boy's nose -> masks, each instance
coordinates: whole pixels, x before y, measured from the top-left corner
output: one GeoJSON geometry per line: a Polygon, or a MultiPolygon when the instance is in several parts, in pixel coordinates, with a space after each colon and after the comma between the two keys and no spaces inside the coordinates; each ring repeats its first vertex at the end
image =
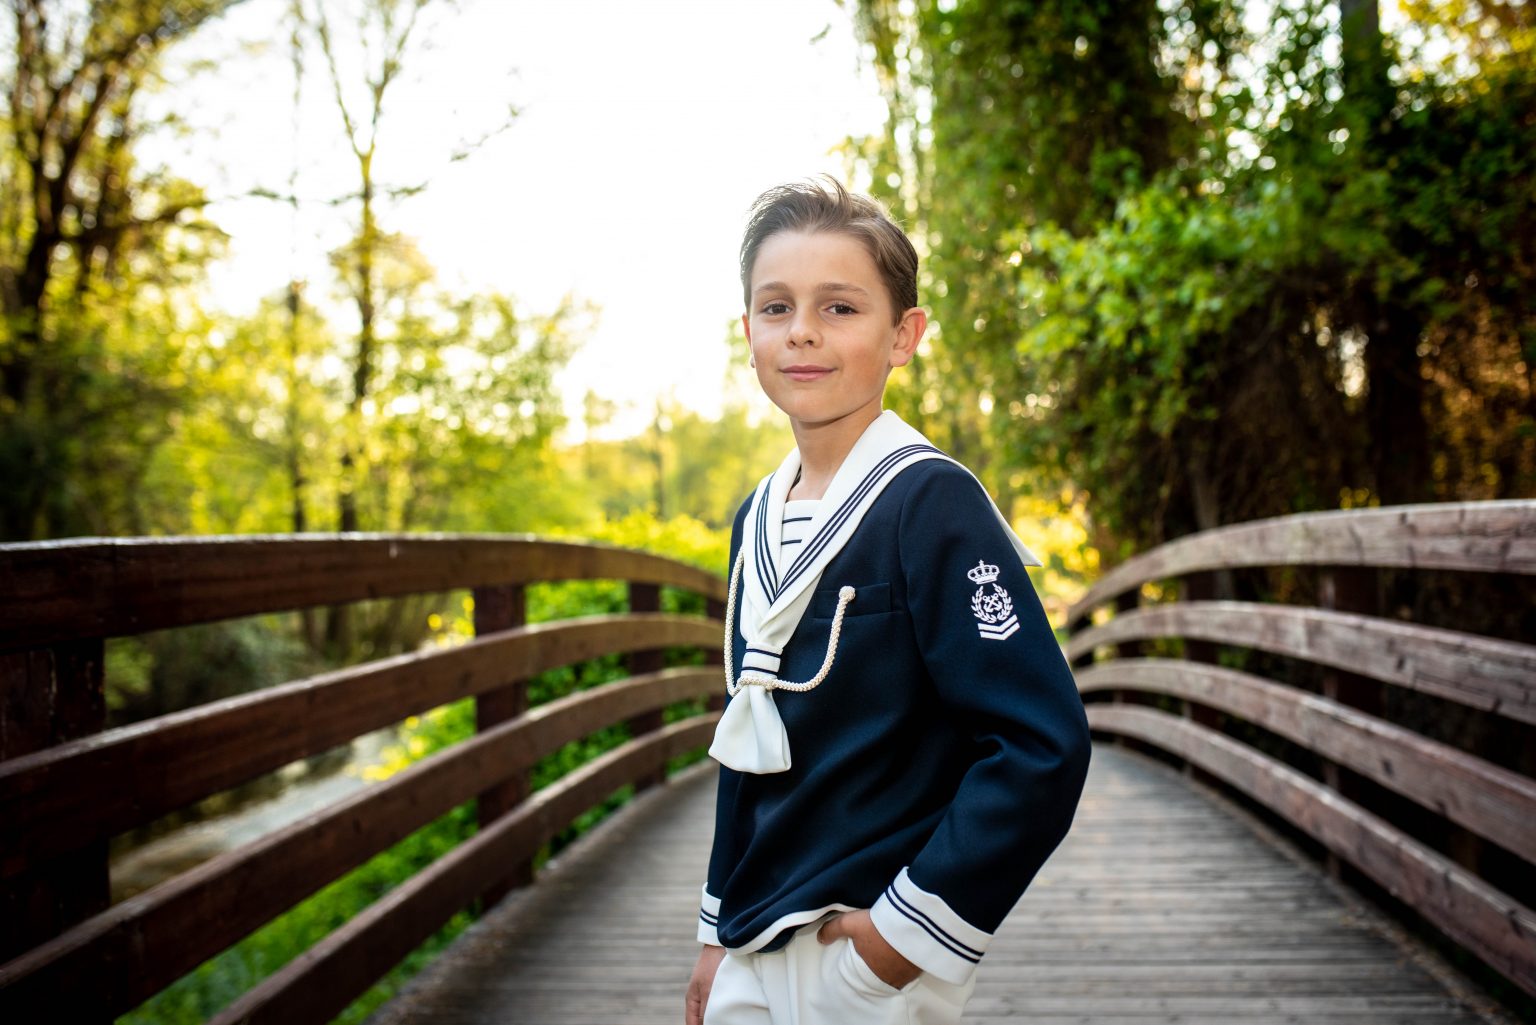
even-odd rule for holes
{"type": "Polygon", "coordinates": [[[791,345],[815,344],[819,339],[812,324],[808,321],[797,320],[790,325],[788,338],[791,345]]]}

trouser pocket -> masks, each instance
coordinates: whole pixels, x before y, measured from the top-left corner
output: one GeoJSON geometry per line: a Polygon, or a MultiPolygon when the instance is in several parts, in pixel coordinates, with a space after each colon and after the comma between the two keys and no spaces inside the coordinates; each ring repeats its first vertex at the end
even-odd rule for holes
{"type": "Polygon", "coordinates": [[[838,968],[845,981],[855,989],[872,996],[880,997],[897,995],[907,991],[916,985],[919,979],[914,979],[905,986],[900,988],[894,987],[880,978],[861,956],[852,940],[846,938],[838,942],[842,948],[838,953],[838,968]]]}

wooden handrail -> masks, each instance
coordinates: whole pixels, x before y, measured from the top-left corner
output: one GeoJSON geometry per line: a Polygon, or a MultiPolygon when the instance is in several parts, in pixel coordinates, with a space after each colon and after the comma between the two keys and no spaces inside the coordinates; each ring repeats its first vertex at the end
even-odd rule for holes
{"type": "Polygon", "coordinates": [[[1536,645],[1383,616],[1373,572],[1430,569],[1459,572],[1464,587],[1474,587],[1489,574],[1536,574],[1536,500],[1352,510],[1281,517],[1192,535],[1140,554],[1104,576],[1069,612],[1067,649],[1095,732],[1158,748],[1209,780],[1258,801],[1325,846],[1339,864],[1352,865],[1526,992],[1536,993],[1536,913],[1479,873],[1507,879],[1508,857],[1480,858],[1480,844],[1494,845],[1536,870],[1536,783],[1516,752],[1464,750],[1393,720],[1387,687],[1461,704],[1499,736],[1536,740],[1536,645]],[[1227,569],[1313,566],[1324,609],[1213,599],[1213,574],[1227,569]],[[1268,653],[1314,667],[1302,678],[1322,693],[1215,664],[1222,648],[1268,653]],[[1462,837],[1442,853],[1421,840],[1426,822],[1462,837]],[[1157,604],[1139,607],[1143,583],[1177,580],[1157,604]],[[1401,801],[1386,801],[1365,780],[1413,801],[1423,821],[1411,819],[1401,801]],[[1166,640],[1178,641],[1184,657],[1143,657],[1167,649],[1166,640]],[[1256,727],[1216,730],[1222,716],[1256,727]],[[1321,781],[1295,767],[1321,765],[1321,781]],[[1107,605],[1112,616],[1090,622],[1107,605]],[[1259,729],[1281,741],[1258,739],[1259,729]]]}
{"type": "Polygon", "coordinates": [[[489,902],[528,876],[522,872],[542,844],[622,785],[644,787],[664,777],[668,760],[706,745],[723,700],[719,673],[723,578],[659,556],[606,546],[506,536],[304,535],[216,538],[86,539],[0,546],[0,699],[45,726],[29,735],[0,736],[0,915],[23,894],[44,894],[64,915],[15,925],[0,952],[0,1019],[108,1023],[332,880],[469,800],[479,804],[480,831],[253,990],[216,1020],[280,1020],[289,1025],[326,1022],[477,896],[489,902]],[[473,587],[479,637],[460,645],[352,666],[112,730],[101,730],[100,686],[103,638],[242,616],[473,587]],[[478,702],[476,735],[351,796],[111,907],[104,898],[106,839],[191,803],[414,714],[467,697],[478,702]],[[631,612],[525,626],[523,586],[531,582],[611,578],[628,584],[631,612]],[[541,672],[609,655],[624,655],[630,677],[530,709],[526,682],[541,672]],[[534,762],[572,741],[619,723],[635,738],[535,794],[527,790],[534,762]],[[660,613],[659,586],[690,590],[706,598],[705,618],[660,613]],[[706,665],[664,669],[663,649],[702,649],[706,665]],[[661,710],[701,698],[713,709],[663,726],[661,710]]]}
{"type": "Polygon", "coordinates": [[[1189,535],[1135,556],[1105,574],[1067,611],[1067,624],[1073,628],[1089,611],[1142,584],[1208,570],[1291,565],[1392,567],[1528,574],[1536,573],[1536,500],[1518,500],[1425,504],[1296,514],[1237,524],[1189,535]]]}
{"type": "Polygon", "coordinates": [[[672,646],[710,647],[719,642],[719,626],[695,617],[645,614],[590,617],[540,624],[478,638],[456,647],[380,660],[222,700],[0,762],[0,879],[20,872],[37,859],[125,831],[299,759],[327,751],[358,736],[438,706],[558,667],[610,654],[672,646]]]}
{"type": "MultiPolygon", "coordinates": [[[[125,1013],[201,963],[210,951],[222,950],[339,876],[502,779],[527,770],[540,758],[570,742],[638,712],[705,695],[721,685],[713,668],[679,668],[605,685],[552,702],[417,763],[397,775],[247,845],[213,859],[83,922],[59,937],[0,968],[0,989],[8,1006],[70,1020],[77,1013],[125,1013]],[[105,963],[118,968],[102,979],[99,969],[105,963]]],[[[564,827],[566,820],[551,825],[552,832],[564,827]]]]}
{"type": "Polygon", "coordinates": [[[242,996],[207,1025],[292,1025],[296,1022],[327,1022],[387,969],[425,940],[440,922],[474,895],[477,880],[504,864],[528,856],[560,828],[627,781],[661,768],[669,758],[709,743],[718,713],[703,718],[681,721],[605,754],[541,791],[492,826],[459,845],[431,867],[410,878],[292,962],[242,996]]]}
{"type": "Polygon", "coordinates": [[[77,538],[59,541],[0,544],[0,652],[27,649],[81,637],[112,637],[271,612],[463,588],[580,579],[609,579],[676,587],[724,601],[724,579],[698,568],[644,552],[596,544],[524,536],[342,533],[324,534],[141,538],[77,538]]]}
{"type": "Polygon", "coordinates": [[[1112,660],[1080,671],[1075,675],[1082,694],[1131,689],[1194,701],[1258,725],[1431,808],[1440,809],[1447,818],[1512,851],[1536,851],[1536,781],[1332,700],[1231,669],[1166,658],[1112,660]]]}
{"type": "Polygon", "coordinates": [[[1536,646],[1381,618],[1326,610],[1229,601],[1171,603],[1123,612],[1104,624],[1073,634],[1066,648],[1069,659],[1078,659],[1099,647],[1164,637],[1179,637],[1262,650],[1344,670],[1528,723],[1536,723],[1536,646]]]}

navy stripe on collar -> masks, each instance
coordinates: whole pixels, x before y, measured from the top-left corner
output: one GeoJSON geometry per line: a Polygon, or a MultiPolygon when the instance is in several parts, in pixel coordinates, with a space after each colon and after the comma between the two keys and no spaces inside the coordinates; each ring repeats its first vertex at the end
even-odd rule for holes
{"type": "Polygon", "coordinates": [[[807,569],[810,564],[828,544],[872,488],[893,470],[896,464],[911,455],[924,451],[939,452],[934,446],[914,443],[891,452],[872,468],[856,488],[839,506],[792,563],[783,580],[772,593],[772,601],[776,601],[807,569]]]}
{"type": "Polygon", "coordinates": [[[766,535],[768,496],[772,488],[772,476],[760,496],[756,525],[755,552],[756,572],[764,594],[772,597],[777,592],[777,575],[766,535]]]}

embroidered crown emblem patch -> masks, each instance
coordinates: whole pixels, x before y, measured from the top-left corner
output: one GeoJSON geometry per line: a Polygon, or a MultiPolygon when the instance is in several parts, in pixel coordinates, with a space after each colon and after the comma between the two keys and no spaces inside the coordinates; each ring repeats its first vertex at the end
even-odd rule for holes
{"type": "Polygon", "coordinates": [[[967,572],[968,579],[979,585],[971,601],[971,608],[978,620],[978,632],[983,639],[1004,640],[1020,629],[1009,593],[995,582],[1001,572],[997,566],[979,560],[978,565],[967,572]],[[986,590],[988,583],[992,585],[990,593],[986,590]]]}

